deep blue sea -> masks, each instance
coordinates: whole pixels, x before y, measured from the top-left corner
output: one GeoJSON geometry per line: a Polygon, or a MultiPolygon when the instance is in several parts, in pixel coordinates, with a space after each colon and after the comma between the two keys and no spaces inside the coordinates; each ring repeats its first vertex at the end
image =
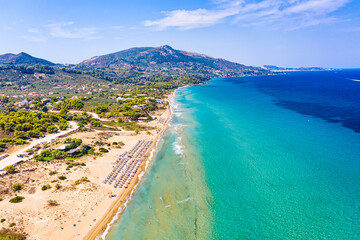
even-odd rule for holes
{"type": "Polygon", "coordinates": [[[170,127],[162,137],[152,165],[123,214],[113,227],[106,239],[222,239],[332,239],[336,240],[360,239],[360,69],[317,72],[291,72],[284,75],[215,79],[206,85],[188,87],[178,90],[173,101],[174,114],[170,127]]]}

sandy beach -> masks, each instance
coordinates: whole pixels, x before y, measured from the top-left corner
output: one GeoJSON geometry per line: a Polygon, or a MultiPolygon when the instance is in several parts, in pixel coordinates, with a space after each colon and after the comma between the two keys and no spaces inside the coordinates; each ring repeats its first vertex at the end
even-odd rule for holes
{"type": "MultiPolygon", "coordinates": [[[[69,137],[82,139],[84,143],[92,144],[96,141],[117,142],[125,143],[121,148],[109,147],[109,151],[101,156],[86,156],[79,160],[84,166],[79,165],[69,171],[65,171],[66,163],[42,163],[30,161],[18,166],[20,172],[15,180],[11,175],[4,176],[3,183],[7,184],[22,183],[25,187],[20,191],[10,195],[15,196],[23,196],[24,200],[20,203],[15,204],[6,199],[0,202],[0,218],[5,218],[6,222],[0,223],[0,227],[6,227],[12,222],[16,222],[16,231],[27,233],[27,238],[36,240],[47,239],[61,240],[68,239],[94,239],[102,233],[119,209],[126,201],[139,182],[146,169],[146,163],[155,147],[158,140],[167,127],[167,123],[170,118],[170,104],[167,109],[156,112],[157,119],[148,123],[140,123],[153,128],[148,131],[142,131],[137,134],[132,131],[103,131],[79,132],[73,133],[69,137]],[[105,184],[104,181],[114,167],[116,161],[120,155],[131,150],[140,140],[151,141],[151,145],[143,156],[139,167],[130,182],[127,188],[114,188],[113,184],[105,184]],[[51,186],[50,190],[42,191],[41,186],[49,182],[51,186]],[[48,206],[48,200],[54,200],[58,201],[58,206],[48,206]],[[59,183],[63,186],[59,190],[53,187],[55,183],[59,183]],[[81,181],[80,185],[75,182],[84,177],[89,181],[81,181]],[[60,175],[65,175],[67,179],[63,181],[59,180],[60,175]],[[56,171],[56,175],[48,175],[52,171],[56,171]]],[[[171,95],[167,99],[170,102],[171,95]]]]}

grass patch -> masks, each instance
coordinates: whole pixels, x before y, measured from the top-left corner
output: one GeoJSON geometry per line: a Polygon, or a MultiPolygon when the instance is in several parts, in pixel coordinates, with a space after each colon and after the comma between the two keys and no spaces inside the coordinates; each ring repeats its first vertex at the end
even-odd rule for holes
{"type": "Polygon", "coordinates": [[[26,236],[22,234],[12,232],[12,231],[4,229],[3,229],[1,230],[0,231],[0,239],[3,240],[25,240],[26,238],[26,236]]]}
{"type": "Polygon", "coordinates": [[[60,176],[59,179],[62,180],[66,180],[68,178],[64,176],[60,176]]]}
{"type": "Polygon", "coordinates": [[[113,127],[120,127],[124,129],[125,130],[129,130],[129,131],[138,129],[139,130],[151,130],[155,129],[154,127],[150,127],[142,126],[138,124],[135,122],[126,122],[120,123],[113,121],[104,121],[103,120],[102,125],[106,126],[105,125],[113,127]]]}
{"type": "Polygon", "coordinates": [[[24,188],[19,184],[13,184],[13,186],[12,186],[14,191],[18,191],[24,188]]]}
{"type": "Polygon", "coordinates": [[[48,200],[48,205],[51,206],[58,206],[59,205],[57,201],[55,200],[48,200]]]}
{"type": "Polygon", "coordinates": [[[45,191],[51,188],[52,187],[48,184],[43,186],[42,186],[41,190],[44,191],[45,191]]]}
{"type": "Polygon", "coordinates": [[[11,199],[10,200],[9,202],[13,203],[17,203],[22,202],[22,200],[25,198],[21,196],[17,196],[11,199]]]}
{"type": "Polygon", "coordinates": [[[75,159],[80,158],[84,156],[86,156],[82,153],[77,153],[79,154],[71,155],[68,156],[64,159],[75,159]]]}

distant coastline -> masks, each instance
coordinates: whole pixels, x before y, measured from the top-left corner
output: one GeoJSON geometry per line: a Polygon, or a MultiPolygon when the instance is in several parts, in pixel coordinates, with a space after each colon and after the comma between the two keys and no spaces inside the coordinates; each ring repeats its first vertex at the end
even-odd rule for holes
{"type": "Polygon", "coordinates": [[[283,72],[300,71],[325,71],[340,70],[335,68],[331,68],[313,67],[297,67],[293,68],[287,67],[281,67],[273,65],[264,65],[263,68],[270,71],[277,72],[283,72]]]}

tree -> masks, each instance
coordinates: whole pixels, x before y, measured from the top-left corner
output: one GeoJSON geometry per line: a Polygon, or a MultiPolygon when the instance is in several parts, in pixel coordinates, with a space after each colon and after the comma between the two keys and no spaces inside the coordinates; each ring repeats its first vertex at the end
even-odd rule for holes
{"type": "Polygon", "coordinates": [[[46,113],[47,111],[48,113],[48,109],[45,105],[43,108],[42,106],[42,111],[46,113]]]}
{"type": "Polygon", "coordinates": [[[81,145],[80,146],[79,151],[83,154],[87,154],[87,153],[89,149],[89,147],[87,145],[83,144],[81,145]]]}
{"type": "Polygon", "coordinates": [[[54,133],[58,131],[58,128],[56,126],[52,125],[48,127],[47,128],[47,132],[50,133],[54,133]]]}
{"type": "Polygon", "coordinates": [[[90,122],[90,124],[94,127],[100,127],[101,126],[101,122],[97,119],[92,119],[90,122]]]}
{"type": "Polygon", "coordinates": [[[60,131],[61,130],[65,130],[68,126],[69,125],[65,122],[66,123],[60,123],[59,126],[60,131]]]}
{"type": "Polygon", "coordinates": [[[27,135],[25,131],[15,131],[14,133],[14,137],[21,138],[25,137],[27,135]]]}
{"type": "Polygon", "coordinates": [[[44,134],[37,129],[33,129],[35,130],[31,130],[27,131],[27,133],[28,137],[37,138],[43,135],[44,134]]]}
{"type": "Polygon", "coordinates": [[[118,123],[123,123],[123,119],[120,117],[118,117],[118,123]]]}
{"type": "Polygon", "coordinates": [[[52,152],[52,156],[56,159],[60,159],[65,157],[65,153],[58,149],[57,149],[52,152]]]}
{"type": "Polygon", "coordinates": [[[10,173],[10,174],[15,172],[15,167],[11,165],[9,166],[7,166],[3,169],[7,172],[10,173]]]}
{"type": "Polygon", "coordinates": [[[69,111],[65,109],[61,109],[60,112],[60,114],[67,114],[68,112],[69,111]]]}
{"type": "Polygon", "coordinates": [[[9,98],[6,96],[1,96],[0,98],[0,102],[4,103],[8,103],[9,102],[9,98]]]}
{"type": "Polygon", "coordinates": [[[103,113],[108,112],[108,107],[104,106],[97,106],[99,107],[95,107],[95,111],[98,115],[99,114],[103,113]]]}

